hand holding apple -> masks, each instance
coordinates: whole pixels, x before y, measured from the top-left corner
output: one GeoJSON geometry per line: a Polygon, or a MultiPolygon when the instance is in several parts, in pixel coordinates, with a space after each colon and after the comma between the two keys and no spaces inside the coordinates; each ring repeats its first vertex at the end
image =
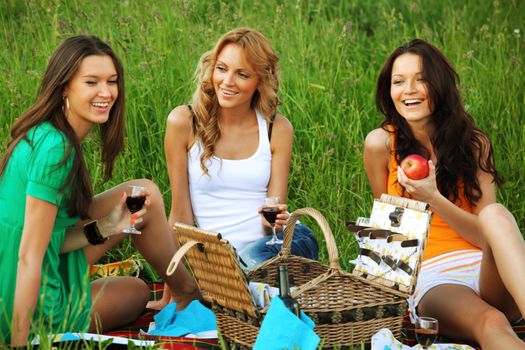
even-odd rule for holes
{"type": "Polygon", "coordinates": [[[436,178],[436,170],[433,163],[430,159],[427,163],[429,168],[428,176],[417,180],[409,178],[401,166],[398,167],[397,171],[398,183],[405,188],[406,192],[411,196],[411,198],[425,202],[432,206],[433,201],[441,195],[437,187],[436,178]]]}
{"type": "Polygon", "coordinates": [[[429,175],[429,170],[428,161],[423,157],[419,155],[415,154],[411,154],[403,159],[400,165],[404,172],[407,177],[414,180],[419,180],[425,178],[429,175]]]}

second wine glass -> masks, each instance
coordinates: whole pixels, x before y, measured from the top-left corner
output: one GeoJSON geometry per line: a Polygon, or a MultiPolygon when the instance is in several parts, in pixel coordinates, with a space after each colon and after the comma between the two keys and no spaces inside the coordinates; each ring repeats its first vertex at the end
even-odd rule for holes
{"type": "Polygon", "coordinates": [[[268,245],[281,244],[284,242],[277,237],[275,225],[276,220],[277,216],[280,212],[279,206],[280,202],[280,196],[272,196],[265,199],[265,204],[262,209],[262,213],[265,219],[271,224],[273,236],[270,240],[265,243],[268,245]]]}
{"type": "Polygon", "coordinates": [[[434,318],[430,317],[420,317],[416,320],[415,331],[416,339],[423,349],[427,349],[436,341],[438,333],[438,320],[434,318]]]}
{"type": "MultiPolygon", "coordinates": [[[[145,193],[146,189],[141,186],[130,186],[130,192],[126,199],[126,204],[131,213],[132,214],[142,209],[144,205],[146,198],[145,193]]],[[[122,231],[125,233],[132,234],[141,234],[141,231],[137,230],[135,226],[135,222],[134,218],[130,218],[130,226],[122,231]]]]}

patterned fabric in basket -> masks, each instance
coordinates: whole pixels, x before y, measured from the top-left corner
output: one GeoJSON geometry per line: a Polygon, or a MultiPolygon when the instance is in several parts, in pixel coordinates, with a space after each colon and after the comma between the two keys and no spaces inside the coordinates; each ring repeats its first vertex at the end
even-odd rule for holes
{"type": "MultiPolygon", "coordinates": [[[[298,210],[292,214],[285,231],[285,241],[280,255],[262,264],[249,274],[249,280],[256,280],[270,284],[276,283],[278,264],[287,264],[292,285],[298,288],[291,293],[299,303],[302,309],[316,324],[314,330],[321,338],[322,345],[326,347],[359,345],[369,343],[373,334],[382,328],[390,328],[394,334],[400,335],[401,329],[401,322],[406,310],[406,295],[401,292],[345,271],[340,267],[338,253],[334,238],[324,217],[316,209],[307,208],[298,210]],[[317,221],[324,235],[327,246],[330,264],[324,265],[319,262],[291,255],[289,245],[291,238],[287,233],[292,232],[296,221],[302,215],[309,215],[317,221]]],[[[236,334],[238,338],[243,336],[236,334]]]]}
{"type": "MultiPolygon", "coordinates": [[[[338,252],[333,235],[324,217],[313,208],[303,208],[292,213],[285,231],[283,247],[279,255],[259,265],[246,276],[240,267],[234,250],[219,234],[180,224],[174,224],[182,247],[178,258],[184,254],[205,299],[211,303],[216,314],[219,331],[230,342],[246,347],[253,347],[267,308],[258,308],[254,303],[248,288],[248,281],[262,282],[274,287],[278,286],[277,271],[279,264],[287,264],[291,287],[298,287],[291,293],[299,302],[303,311],[317,324],[314,330],[321,338],[321,343],[326,347],[357,345],[370,342],[372,335],[382,328],[389,328],[398,338],[401,332],[402,319],[406,312],[406,293],[345,271],[340,267],[338,252]],[[309,215],[317,221],[324,235],[329,255],[330,264],[326,265],[314,260],[291,255],[290,249],[293,231],[297,220],[301,215],[309,215]]],[[[172,271],[177,267],[170,265],[172,271]]]]}

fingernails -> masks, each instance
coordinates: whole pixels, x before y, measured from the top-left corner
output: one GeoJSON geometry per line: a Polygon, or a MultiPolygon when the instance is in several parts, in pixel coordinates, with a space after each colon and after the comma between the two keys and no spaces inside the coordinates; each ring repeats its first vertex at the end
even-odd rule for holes
{"type": "Polygon", "coordinates": [[[131,215],[132,220],[133,219],[137,219],[138,218],[138,214],[135,213],[131,215]]]}

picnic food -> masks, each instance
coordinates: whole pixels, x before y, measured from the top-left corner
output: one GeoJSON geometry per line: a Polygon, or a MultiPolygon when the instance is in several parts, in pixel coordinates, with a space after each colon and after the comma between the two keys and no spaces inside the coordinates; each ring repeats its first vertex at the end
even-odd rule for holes
{"type": "Polygon", "coordinates": [[[403,159],[400,165],[407,177],[411,179],[416,180],[422,179],[428,176],[429,172],[429,168],[427,160],[423,157],[417,154],[412,154],[403,159]]]}

